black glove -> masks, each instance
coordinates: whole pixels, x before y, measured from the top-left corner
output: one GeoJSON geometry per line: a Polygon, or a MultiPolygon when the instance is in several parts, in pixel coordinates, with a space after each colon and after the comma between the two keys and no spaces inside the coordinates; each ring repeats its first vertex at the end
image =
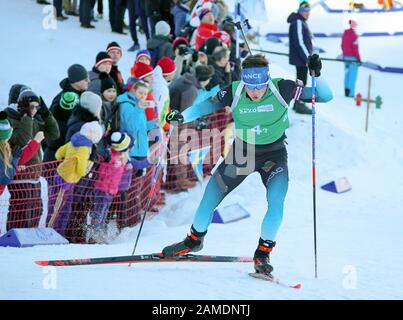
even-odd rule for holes
{"type": "Polygon", "coordinates": [[[18,158],[21,157],[22,153],[22,148],[18,146],[14,146],[12,149],[12,154],[13,158],[18,157],[18,158]]]}
{"type": "Polygon", "coordinates": [[[308,67],[311,76],[319,77],[321,73],[320,73],[322,66],[321,59],[320,59],[318,54],[314,54],[308,57],[308,67]]]}
{"type": "Polygon", "coordinates": [[[37,115],[38,113],[43,119],[48,117],[50,113],[50,112],[47,106],[42,97],[40,97],[40,107],[37,111],[37,115]]]}
{"type": "Polygon", "coordinates": [[[179,122],[177,123],[182,124],[184,122],[184,118],[182,114],[178,111],[177,110],[173,110],[166,115],[166,120],[168,123],[173,122],[179,122]]]}
{"type": "Polygon", "coordinates": [[[193,51],[192,56],[192,62],[197,62],[199,57],[198,51],[193,51]]]}

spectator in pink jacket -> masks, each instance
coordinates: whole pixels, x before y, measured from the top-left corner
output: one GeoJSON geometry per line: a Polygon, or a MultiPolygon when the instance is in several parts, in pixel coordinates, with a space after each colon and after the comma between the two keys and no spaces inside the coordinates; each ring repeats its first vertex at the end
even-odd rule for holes
{"type": "Polygon", "coordinates": [[[359,53],[358,40],[358,36],[356,32],[357,23],[353,20],[349,20],[350,28],[344,31],[342,39],[342,45],[343,59],[349,62],[345,62],[345,76],[344,80],[345,96],[348,97],[354,97],[355,93],[355,86],[358,74],[358,67],[361,62],[361,58],[359,53]]]}
{"type": "Polygon", "coordinates": [[[107,229],[106,221],[110,206],[114,197],[118,193],[120,184],[124,172],[130,168],[127,167],[132,165],[128,163],[129,156],[128,152],[132,145],[132,140],[128,134],[117,131],[111,134],[110,138],[111,146],[111,158],[109,162],[102,162],[98,170],[98,177],[94,184],[93,197],[93,203],[91,211],[91,224],[88,231],[89,243],[101,243],[106,241],[107,229]]]}

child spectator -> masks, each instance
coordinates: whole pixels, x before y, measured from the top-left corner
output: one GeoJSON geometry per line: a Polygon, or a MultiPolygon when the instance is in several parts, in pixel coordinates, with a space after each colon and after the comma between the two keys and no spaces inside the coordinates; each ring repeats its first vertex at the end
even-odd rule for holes
{"type": "Polygon", "coordinates": [[[132,167],[128,162],[129,157],[128,150],[132,147],[130,135],[120,132],[115,132],[110,135],[111,151],[111,160],[108,162],[102,162],[98,170],[98,177],[95,183],[93,193],[93,205],[90,212],[91,218],[91,224],[88,231],[89,242],[101,243],[106,241],[107,229],[106,221],[111,204],[114,197],[119,192],[119,187],[123,174],[128,168],[132,167]]]}
{"type": "Polygon", "coordinates": [[[132,77],[135,77],[135,71],[137,66],[137,62],[141,62],[148,65],[151,65],[151,56],[150,52],[146,49],[142,49],[144,50],[140,50],[137,52],[135,61],[130,71],[132,77]]]}
{"type": "Polygon", "coordinates": [[[215,24],[214,16],[211,10],[206,8],[199,13],[200,24],[195,32],[195,49],[198,51],[203,45],[206,40],[211,37],[218,31],[218,27],[216,23],[215,24]]]}
{"type": "Polygon", "coordinates": [[[72,202],[79,199],[73,200],[74,185],[80,181],[84,177],[88,174],[92,167],[93,163],[90,158],[93,145],[98,143],[102,137],[103,133],[102,128],[97,121],[84,123],[79,131],[72,136],[70,141],[57,150],[55,156],[57,160],[64,160],[57,168],[57,173],[62,179],[61,183],[62,187],[59,193],[54,207],[53,212],[49,212],[49,226],[54,227],[56,231],[63,235],[70,217],[72,202]]]}

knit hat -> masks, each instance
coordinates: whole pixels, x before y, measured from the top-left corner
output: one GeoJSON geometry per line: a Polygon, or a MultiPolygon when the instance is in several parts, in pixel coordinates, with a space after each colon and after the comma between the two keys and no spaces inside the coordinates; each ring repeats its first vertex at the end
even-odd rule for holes
{"type": "Polygon", "coordinates": [[[7,113],[3,111],[1,111],[0,114],[0,141],[2,141],[10,139],[12,135],[13,129],[10,124],[10,123],[7,118],[7,113]]]}
{"type": "Polygon", "coordinates": [[[184,45],[188,46],[189,45],[189,41],[184,37],[179,37],[175,38],[172,44],[173,44],[173,48],[174,50],[180,45],[184,45]]]}
{"type": "Polygon", "coordinates": [[[95,115],[99,115],[101,111],[102,105],[102,100],[100,96],[94,93],[89,91],[85,91],[81,96],[80,99],[80,106],[88,111],[92,114],[95,115]]]}
{"type": "Polygon", "coordinates": [[[68,74],[68,79],[70,83],[75,83],[83,80],[88,78],[88,73],[86,69],[82,65],[78,64],[74,64],[69,67],[67,72],[68,74]]]}
{"type": "Polygon", "coordinates": [[[163,57],[158,61],[157,65],[161,67],[163,74],[163,76],[166,76],[174,74],[176,70],[176,64],[173,60],[168,57],[163,57]]]}
{"type": "Polygon", "coordinates": [[[168,36],[170,34],[171,28],[169,24],[166,21],[162,20],[160,22],[159,20],[155,26],[155,34],[158,35],[168,36]]]}
{"type": "Polygon", "coordinates": [[[218,31],[212,36],[216,38],[221,42],[224,43],[227,45],[228,48],[231,44],[231,38],[229,34],[225,31],[218,31]]]}
{"type": "Polygon", "coordinates": [[[136,61],[135,66],[134,76],[139,79],[142,79],[152,74],[153,74],[153,67],[142,62],[137,62],[136,61]]]}
{"type": "Polygon", "coordinates": [[[195,71],[196,79],[199,81],[205,81],[212,78],[211,77],[214,75],[214,68],[210,65],[200,65],[196,67],[195,71]]]}
{"type": "Polygon", "coordinates": [[[103,130],[100,124],[96,121],[95,121],[84,123],[80,130],[80,135],[84,136],[95,144],[99,142],[101,139],[103,135],[103,130]]]}
{"type": "Polygon", "coordinates": [[[10,89],[9,93],[9,97],[8,102],[9,105],[17,103],[20,92],[25,89],[28,89],[28,87],[22,84],[14,84],[10,89]]]}
{"type": "Polygon", "coordinates": [[[115,150],[120,152],[124,152],[128,150],[132,145],[130,136],[128,134],[117,131],[112,133],[110,138],[111,142],[111,148],[115,150]]]}
{"type": "Polygon", "coordinates": [[[98,68],[101,64],[106,63],[114,64],[113,63],[113,61],[109,55],[105,52],[99,52],[96,57],[96,61],[95,68],[98,68]]]}
{"type": "Polygon", "coordinates": [[[59,103],[60,107],[66,110],[71,110],[75,108],[75,107],[79,102],[79,95],[74,92],[65,92],[62,96],[59,103]]]}
{"type": "Polygon", "coordinates": [[[150,61],[151,63],[151,53],[146,49],[142,49],[137,52],[135,61],[137,62],[140,57],[143,56],[147,57],[150,61]]]}
{"type": "Polygon", "coordinates": [[[35,93],[29,88],[24,88],[26,89],[21,90],[17,101],[18,103],[22,101],[22,99],[26,98],[30,102],[40,102],[38,95],[35,93]]]}
{"type": "Polygon", "coordinates": [[[215,37],[209,37],[205,42],[202,48],[202,52],[203,50],[207,55],[211,55],[216,47],[222,46],[219,40],[215,37]]]}
{"type": "Polygon", "coordinates": [[[201,22],[203,18],[203,17],[208,14],[213,12],[210,9],[206,8],[205,8],[203,9],[199,12],[199,18],[201,22]]]}
{"type": "Polygon", "coordinates": [[[311,9],[309,4],[308,1],[302,1],[299,6],[298,12],[306,12],[311,10],[309,9],[311,9]]]}
{"type": "Polygon", "coordinates": [[[108,53],[112,50],[116,50],[120,51],[121,56],[122,54],[122,50],[120,46],[117,42],[112,42],[110,43],[109,43],[107,47],[106,52],[106,53],[110,54],[108,53]]]}
{"type": "Polygon", "coordinates": [[[99,78],[101,81],[101,93],[111,88],[113,88],[116,90],[117,90],[117,86],[113,78],[110,77],[107,73],[103,72],[101,72],[99,78]]]}

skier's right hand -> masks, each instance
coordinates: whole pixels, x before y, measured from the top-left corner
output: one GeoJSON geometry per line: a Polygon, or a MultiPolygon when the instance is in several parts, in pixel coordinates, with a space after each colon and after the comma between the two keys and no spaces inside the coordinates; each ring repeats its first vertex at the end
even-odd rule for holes
{"type": "Polygon", "coordinates": [[[167,114],[166,116],[166,120],[168,123],[175,122],[179,122],[177,123],[182,124],[184,122],[184,118],[182,114],[178,111],[177,110],[173,110],[167,114]]]}

